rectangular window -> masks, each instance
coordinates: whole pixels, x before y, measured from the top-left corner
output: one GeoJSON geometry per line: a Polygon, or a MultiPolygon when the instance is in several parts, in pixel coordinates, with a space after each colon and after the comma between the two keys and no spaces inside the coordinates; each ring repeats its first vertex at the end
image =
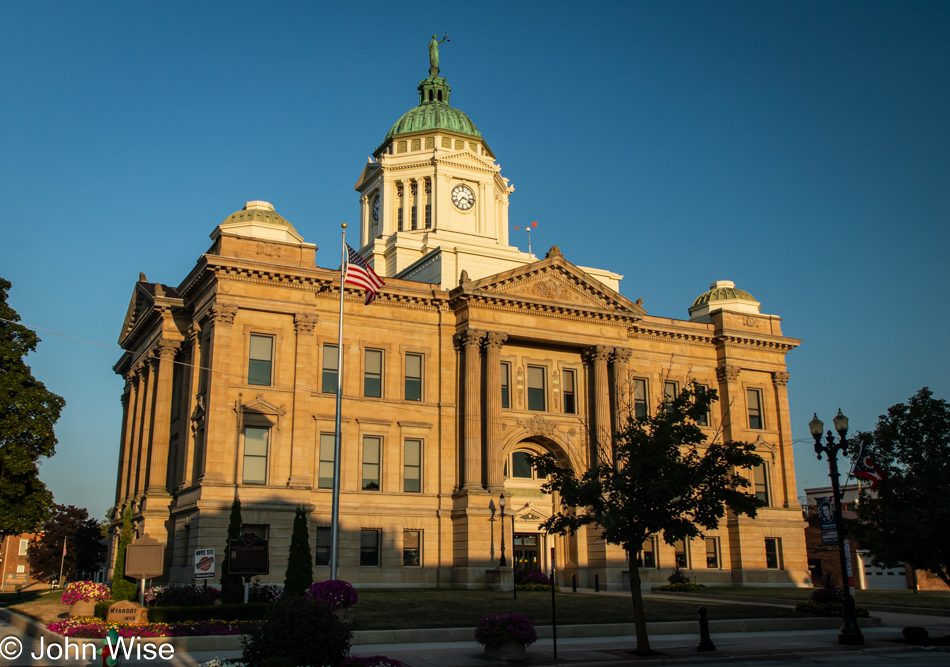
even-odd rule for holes
{"type": "Polygon", "coordinates": [[[781,558],[781,538],[765,538],[766,564],[768,569],[782,569],[781,558]]]}
{"type": "Polygon", "coordinates": [[[268,444],[269,429],[260,427],[246,426],[244,432],[244,451],[243,484],[266,484],[268,444]]]}
{"type": "Polygon", "coordinates": [[[425,228],[429,230],[432,226],[431,213],[431,204],[425,204],[425,228]]]}
{"type": "MultiPolygon", "coordinates": [[[[696,383],[695,386],[695,393],[697,397],[705,396],[709,388],[705,385],[696,383]]],[[[709,414],[710,413],[706,412],[697,419],[697,424],[701,426],[709,426],[709,414]]]]}
{"type": "Polygon", "coordinates": [[[764,422],[762,413],[761,398],[761,394],[759,390],[753,389],[747,390],[747,401],[749,420],[749,429],[764,429],[764,422]]]}
{"type": "Polygon", "coordinates": [[[403,547],[403,565],[409,567],[417,567],[421,566],[421,531],[417,530],[404,530],[403,547]]]}
{"type": "Polygon", "coordinates": [[[407,354],[405,360],[405,400],[422,401],[422,375],[423,359],[422,355],[414,354],[407,354]]]}
{"type": "Polygon", "coordinates": [[[655,549],[655,538],[649,537],[643,543],[642,548],[638,559],[640,567],[649,568],[657,568],[657,563],[655,549]]]}
{"type": "Polygon", "coordinates": [[[689,568],[688,559],[687,543],[683,540],[679,540],[674,544],[676,566],[682,568],[689,568]]]}
{"type": "Polygon", "coordinates": [[[28,552],[29,540],[27,539],[21,539],[19,543],[18,555],[22,556],[26,556],[28,552]]]}
{"type": "Polygon", "coordinates": [[[380,491],[380,452],[381,438],[366,436],[363,440],[362,486],[362,490],[380,491]]]}
{"type": "Polygon", "coordinates": [[[411,209],[411,229],[416,231],[417,227],[417,207],[413,206],[411,209]]]}
{"type": "Polygon", "coordinates": [[[673,402],[678,394],[678,384],[675,382],[668,381],[664,383],[664,409],[668,411],[671,407],[673,402]]]}
{"type": "Polygon", "coordinates": [[[753,468],[754,488],[755,494],[757,498],[765,503],[765,506],[770,506],[769,480],[768,470],[766,462],[753,468]]]}
{"type": "Polygon", "coordinates": [[[19,574],[25,574],[26,570],[26,566],[21,564],[16,566],[16,573],[19,574]]]}
{"type": "Polygon", "coordinates": [[[564,412],[570,414],[576,414],[576,392],[575,371],[571,370],[565,370],[563,374],[563,400],[564,412]]]}
{"type": "Polygon", "coordinates": [[[251,335],[247,381],[251,385],[260,385],[267,386],[271,385],[272,360],[273,348],[273,340],[272,336],[251,335]]]}
{"type": "Polygon", "coordinates": [[[326,393],[336,394],[338,385],[338,371],[339,353],[337,345],[323,345],[322,383],[321,390],[326,393]]]}
{"type": "Polygon", "coordinates": [[[647,381],[644,379],[633,379],[633,394],[634,414],[635,418],[642,419],[648,417],[647,386],[647,381]]]}
{"type": "Polygon", "coordinates": [[[330,565],[331,557],[331,527],[316,527],[316,534],[315,563],[318,566],[325,566],[330,565]]]}
{"type": "Polygon", "coordinates": [[[404,492],[418,493],[421,492],[421,468],[422,440],[406,440],[404,444],[404,492]]]}
{"type": "Polygon", "coordinates": [[[397,231],[403,231],[403,208],[400,206],[397,210],[397,231]]]}
{"type": "Polygon", "coordinates": [[[333,489],[333,484],[334,452],[335,446],[335,434],[320,434],[318,481],[318,488],[325,489],[333,489]]]}
{"type": "Polygon", "coordinates": [[[529,366],[527,370],[528,400],[528,409],[535,411],[545,411],[545,369],[542,367],[529,366]]]}
{"type": "Polygon", "coordinates": [[[506,409],[510,408],[510,364],[506,362],[501,362],[501,400],[502,408],[506,409]]]}
{"type": "Polygon", "coordinates": [[[712,569],[719,569],[719,559],[718,538],[714,537],[705,537],[706,555],[706,567],[712,569]]]}
{"type": "Polygon", "coordinates": [[[383,352],[379,350],[366,349],[365,354],[364,381],[364,396],[371,397],[381,398],[382,394],[382,368],[383,352]]]}
{"type": "Polygon", "coordinates": [[[269,533],[269,524],[242,524],[241,530],[242,536],[246,534],[251,534],[262,540],[267,540],[269,533]]]}
{"type": "Polygon", "coordinates": [[[360,550],[360,566],[378,567],[380,563],[379,556],[379,529],[361,529],[360,550]]]}

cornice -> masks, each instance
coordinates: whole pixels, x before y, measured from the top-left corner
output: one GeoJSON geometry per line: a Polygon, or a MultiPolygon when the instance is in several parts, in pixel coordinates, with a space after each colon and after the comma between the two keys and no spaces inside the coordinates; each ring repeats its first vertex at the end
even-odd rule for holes
{"type": "Polygon", "coordinates": [[[628,336],[633,339],[648,340],[705,347],[712,346],[714,338],[710,332],[692,332],[679,327],[664,327],[653,324],[649,325],[641,323],[637,323],[628,329],[628,336]]]}
{"type": "Polygon", "coordinates": [[[754,337],[729,334],[722,334],[714,337],[713,340],[716,345],[731,348],[765,350],[779,352],[784,354],[800,345],[803,340],[776,336],[758,336],[754,337]]]}
{"type": "Polygon", "coordinates": [[[574,321],[593,321],[615,325],[629,325],[638,320],[637,315],[588,307],[571,307],[549,302],[535,301],[493,293],[491,294],[461,294],[449,299],[449,303],[453,310],[458,310],[464,306],[475,304],[486,310],[514,313],[528,311],[559,319],[574,321]]]}

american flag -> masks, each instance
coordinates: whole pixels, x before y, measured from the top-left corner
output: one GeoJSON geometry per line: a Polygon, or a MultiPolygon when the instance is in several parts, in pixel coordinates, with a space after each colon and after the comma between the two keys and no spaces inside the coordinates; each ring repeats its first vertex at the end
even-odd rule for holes
{"type": "Polygon", "coordinates": [[[858,458],[854,468],[854,475],[868,480],[871,484],[871,490],[876,491],[879,484],[884,477],[883,473],[880,469],[874,462],[867,450],[866,445],[862,445],[858,458]]]}
{"type": "Polygon", "coordinates": [[[347,261],[344,274],[346,283],[365,289],[366,293],[365,300],[365,305],[370,305],[376,298],[377,292],[385,283],[347,243],[347,261]]]}

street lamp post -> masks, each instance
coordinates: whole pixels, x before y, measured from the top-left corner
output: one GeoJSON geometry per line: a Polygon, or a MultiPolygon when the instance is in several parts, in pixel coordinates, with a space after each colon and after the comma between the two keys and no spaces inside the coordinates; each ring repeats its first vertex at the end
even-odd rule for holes
{"type": "Polygon", "coordinates": [[[500,547],[501,551],[499,563],[499,567],[505,567],[507,564],[505,556],[505,530],[504,524],[506,500],[503,492],[499,498],[501,529],[501,545],[500,547]]]}
{"type": "Polygon", "coordinates": [[[490,560],[493,564],[494,560],[494,554],[495,554],[493,538],[493,530],[494,522],[496,521],[495,517],[496,509],[495,505],[492,499],[490,499],[489,506],[490,511],[491,515],[489,519],[491,532],[490,545],[490,560]]]}
{"type": "Polygon", "coordinates": [[[855,611],[855,602],[850,592],[850,583],[848,579],[845,549],[845,531],[842,513],[837,462],[838,452],[845,448],[849,421],[839,410],[833,421],[835,429],[840,437],[836,444],[831,429],[827,433],[824,446],[820,443],[825,424],[815,416],[808,426],[815,441],[815,451],[819,460],[822,458],[822,453],[827,453],[828,457],[835,507],[843,597],[843,623],[838,636],[839,644],[854,645],[864,645],[864,639],[857,622],[855,611]]]}

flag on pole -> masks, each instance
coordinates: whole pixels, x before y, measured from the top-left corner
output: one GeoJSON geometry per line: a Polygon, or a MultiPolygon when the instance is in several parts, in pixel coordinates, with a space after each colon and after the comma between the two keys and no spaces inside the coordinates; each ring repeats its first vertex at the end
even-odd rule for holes
{"type": "Polygon", "coordinates": [[[364,289],[366,294],[365,299],[365,305],[370,305],[376,298],[377,292],[385,283],[347,243],[347,260],[344,270],[344,282],[364,289]]]}
{"type": "Polygon", "coordinates": [[[64,538],[63,545],[63,554],[61,555],[65,556],[67,551],[66,546],[66,538],[64,538]]]}
{"type": "Polygon", "coordinates": [[[880,481],[884,478],[883,471],[877,466],[868,452],[866,445],[862,445],[858,458],[854,468],[854,475],[868,480],[871,484],[871,490],[876,491],[880,481]]]}

